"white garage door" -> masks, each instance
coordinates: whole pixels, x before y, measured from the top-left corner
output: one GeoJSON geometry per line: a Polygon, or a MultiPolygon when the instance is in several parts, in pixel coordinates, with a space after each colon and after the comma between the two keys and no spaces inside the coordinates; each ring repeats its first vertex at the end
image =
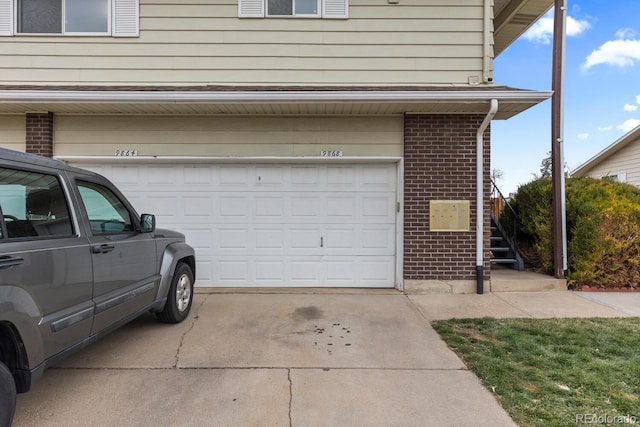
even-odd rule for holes
{"type": "Polygon", "coordinates": [[[197,252],[197,286],[264,286],[393,287],[395,282],[396,226],[396,164],[315,165],[225,164],[165,165],[105,165],[77,164],[109,177],[131,201],[139,212],[156,214],[158,227],[180,230],[197,252]]]}

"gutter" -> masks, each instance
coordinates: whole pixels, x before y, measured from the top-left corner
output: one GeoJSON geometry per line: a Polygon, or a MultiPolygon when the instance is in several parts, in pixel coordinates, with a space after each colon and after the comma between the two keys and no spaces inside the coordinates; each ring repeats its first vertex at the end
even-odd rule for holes
{"type": "Polygon", "coordinates": [[[485,118],[477,131],[476,138],[476,173],[477,171],[476,181],[476,274],[477,294],[484,294],[484,226],[484,175],[483,136],[485,131],[498,110],[498,99],[492,99],[490,108],[485,118]]]}
{"type": "Polygon", "coordinates": [[[204,103],[233,104],[254,103],[258,104],[289,103],[293,104],[310,102],[343,103],[355,102],[388,103],[401,102],[406,103],[437,102],[484,103],[493,99],[503,102],[542,102],[551,96],[553,92],[521,90],[438,90],[430,91],[408,90],[391,90],[351,91],[347,90],[329,91],[208,91],[204,92],[186,91],[94,91],[74,90],[65,91],[57,90],[0,90],[0,103],[95,103],[99,104],[118,103],[146,104],[161,103],[204,103]]]}

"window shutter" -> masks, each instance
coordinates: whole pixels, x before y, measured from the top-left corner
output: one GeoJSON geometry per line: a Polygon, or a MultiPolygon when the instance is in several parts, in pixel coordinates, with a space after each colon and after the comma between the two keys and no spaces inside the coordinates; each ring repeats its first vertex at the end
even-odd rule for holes
{"type": "Polygon", "coordinates": [[[238,17],[255,18],[261,18],[265,16],[265,0],[238,0],[238,17]]]}
{"type": "Polygon", "coordinates": [[[139,0],[112,0],[113,15],[112,24],[112,37],[139,37],[139,0]]]}
{"type": "Polygon", "coordinates": [[[322,9],[322,17],[326,19],[348,19],[348,9],[349,7],[348,0],[323,0],[322,9]]]}
{"type": "Polygon", "coordinates": [[[13,36],[13,25],[14,21],[13,10],[13,6],[14,0],[0,0],[0,36],[13,36]]]}

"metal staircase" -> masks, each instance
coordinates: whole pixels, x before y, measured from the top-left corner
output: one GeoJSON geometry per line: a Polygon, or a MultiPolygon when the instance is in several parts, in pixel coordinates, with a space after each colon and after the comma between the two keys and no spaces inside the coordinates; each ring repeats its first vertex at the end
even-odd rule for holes
{"type": "Polygon", "coordinates": [[[493,202],[490,216],[491,224],[491,242],[490,246],[491,256],[491,263],[503,265],[520,271],[524,271],[524,262],[521,256],[518,252],[515,243],[517,216],[514,210],[506,198],[505,198],[492,180],[492,192],[492,200],[499,201],[499,205],[504,209],[510,209],[514,218],[513,235],[509,236],[505,229],[501,225],[497,217],[500,209],[496,209],[493,202]]]}

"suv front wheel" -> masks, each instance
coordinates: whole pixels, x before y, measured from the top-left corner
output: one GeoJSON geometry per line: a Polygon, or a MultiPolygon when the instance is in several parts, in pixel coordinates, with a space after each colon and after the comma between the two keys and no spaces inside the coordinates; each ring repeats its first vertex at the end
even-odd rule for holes
{"type": "Polygon", "coordinates": [[[11,426],[16,404],[16,391],[15,382],[13,376],[7,367],[0,361],[0,427],[7,427],[11,426]]]}
{"type": "Polygon", "coordinates": [[[162,311],[156,314],[158,318],[161,322],[168,323],[178,323],[185,319],[189,313],[192,304],[193,296],[193,290],[194,276],[191,267],[185,263],[180,262],[177,266],[168,294],[166,303],[162,311]]]}

